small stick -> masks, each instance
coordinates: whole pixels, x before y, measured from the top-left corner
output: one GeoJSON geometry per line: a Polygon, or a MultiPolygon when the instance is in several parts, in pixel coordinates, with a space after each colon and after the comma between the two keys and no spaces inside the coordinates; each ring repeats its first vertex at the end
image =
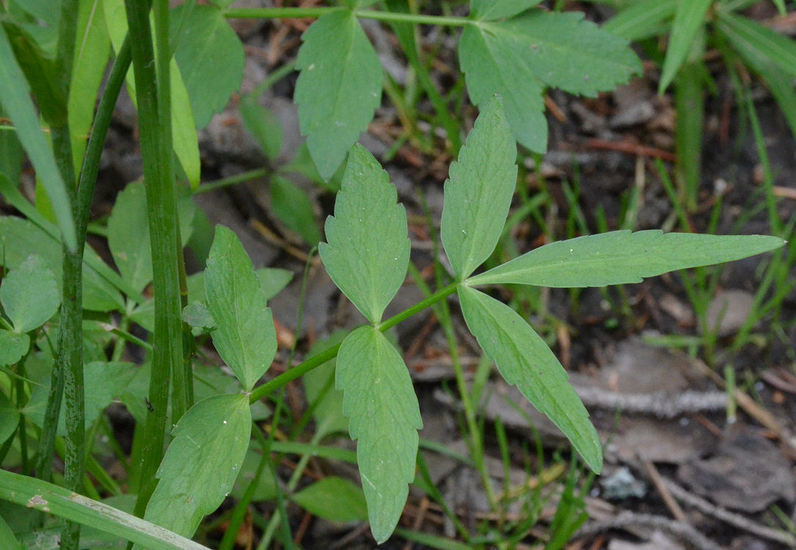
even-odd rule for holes
{"type": "Polygon", "coordinates": [[[651,481],[658,491],[667,507],[670,511],[676,520],[683,522],[688,522],[685,514],[664,483],[662,478],[656,467],[652,462],[641,457],[639,457],[651,481]]]}
{"type": "Polygon", "coordinates": [[[622,529],[632,526],[638,526],[665,531],[680,538],[696,548],[704,550],[722,550],[719,545],[705,537],[689,524],[664,517],[650,514],[642,514],[625,511],[614,517],[603,521],[589,522],[578,530],[576,534],[577,537],[593,535],[613,529],[622,529]]]}
{"type": "Polygon", "coordinates": [[[677,159],[673,153],[660,149],[628,142],[616,142],[593,138],[586,141],[586,147],[593,149],[611,150],[635,155],[655,158],[659,158],[666,161],[673,162],[677,159]]]}

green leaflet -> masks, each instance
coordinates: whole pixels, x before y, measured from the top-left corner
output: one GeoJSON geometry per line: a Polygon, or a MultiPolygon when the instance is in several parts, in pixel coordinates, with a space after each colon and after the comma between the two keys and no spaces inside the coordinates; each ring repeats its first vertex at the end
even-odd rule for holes
{"type": "Polygon", "coordinates": [[[471,17],[478,20],[495,20],[512,17],[540,3],[541,0],[502,0],[499,2],[492,0],[470,0],[471,17]]]}
{"type": "Polygon", "coordinates": [[[321,233],[315,218],[312,204],[306,193],[287,179],[277,175],[271,178],[270,183],[271,206],[275,214],[288,228],[297,233],[309,244],[313,246],[317,245],[321,238],[321,233]]]}
{"type": "Polygon", "coordinates": [[[378,162],[364,147],[357,145],[351,151],[341,187],[335,202],[334,216],[328,217],[325,226],[327,242],[319,245],[320,256],[330,277],[362,314],[374,325],[379,322],[386,307],[395,295],[405,278],[409,259],[410,247],[405,210],[397,201],[397,191],[389,182],[389,178],[378,162]]]}
{"type": "MultiPolygon", "coordinates": [[[[10,216],[0,217],[0,261],[5,260],[7,269],[16,269],[33,253],[41,257],[53,273],[60,292],[62,281],[62,244],[29,220],[10,216]]],[[[121,309],[124,303],[117,289],[88,264],[100,266],[105,264],[92,249],[87,245],[84,254],[83,277],[83,308],[93,311],[107,311],[121,309]]]]}
{"type": "Polygon", "coordinates": [[[25,333],[21,334],[3,329],[0,329],[0,366],[5,366],[12,365],[19,361],[28,351],[30,343],[29,336],[25,333]]]}
{"type": "Polygon", "coordinates": [[[308,148],[321,176],[326,181],[332,176],[343,161],[347,152],[366,128],[380,102],[383,74],[380,61],[353,13],[347,9],[323,15],[302,35],[303,43],[298,54],[297,67],[301,72],[296,85],[294,99],[298,106],[301,133],[307,137],[308,148]]]}
{"type": "Polygon", "coordinates": [[[758,52],[759,56],[767,59],[781,71],[792,78],[796,78],[796,42],[758,23],[722,10],[717,10],[718,17],[717,21],[719,29],[740,52],[750,50],[758,52]]]}
{"type": "Polygon", "coordinates": [[[660,94],[664,92],[688,56],[697,33],[704,22],[707,10],[713,0],[690,0],[686,1],[680,0],[677,5],[675,16],[672,26],[672,30],[667,49],[658,90],[660,94]]]}
{"type": "Polygon", "coordinates": [[[253,136],[267,158],[272,162],[276,160],[282,148],[283,136],[283,130],[279,120],[270,110],[259,104],[256,97],[248,94],[242,97],[238,105],[240,115],[248,132],[253,136]]]}
{"type": "Polygon", "coordinates": [[[444,193],[444,204],[441,223],[441,237],[447,255],[458,278],[465,279],[494,251],[507,216],[515,187],[517,174],[516,160],[516,147],[499,98],[492,98],[484,107],[459,154],[459,159],[450,166],[450,179],[445,182],[444,193]]]}
{"type": "Polygon", "coordinates": [[[778,237],[754,235],[730,236],[704,235],[685,233],[664,233],[658,229],[634,232],[621,230],[581,237],[547,244],[468,280],[468,285],[505,284],[513,283],[553,287],[596,287],[616,284],[637,283],[645,278],[676,270],[732,261],[777,249],[786,242],[778,237]]]}
{"type": "Polygon", "coordinates": [[[337,356],[336,385],[344,394],[343,410],[349,421],[350,436],[357,441],[357,460],[366,500],[371,531],[377,542],[382,543],[391,535],[402,513],[408,493],[408,485],[414,478],[418,439],[417,430],[423,428],[417,400],[408,371],[399,353],[378,329],[364,325],[350,333],[343,342],[337,356]]]}
{"type": "MultiPolygon", "coordinates": [[[[147,213],[146,190],[143,182],[131,182],[119,193],[108,221],[108,244],[115,262],[124,281],[139,293],[151,282],[153,277],[149,227],[147,213]]],[[[196,209],[185,186],[179,186],[177,208],[180,227],[180,235],[184,246],[190,238],[192,231],[192,221],[196,209]]]]}
{"type": "Polygon", "coordinates": [[[192,536],[201,519],[218,507],[232,488],[248,447],[251,428],[251,417],[247,395],[242,394],[213,396],[197,403],[181,418],[173,432],[174,437],[157,472],[159,481],[146,510],[145,519],[186,537],[192,536]]]}
{"type": "Polygon", "coordinates": [[[195,122],[197,128],[204,128],[209,122],[214,114],[223,110],[233,92],[238,90],[242,79],[245,60],[243,47],[236,34],[227,22],[222,10],[206,5],[181,4],[170,13],[170,37],[176,44],[175,55],[188,95],[195,122]]]}
{"type": "Polygon", "coordinates": [[[534,10],[502,22],[480,22],[465,28],[459,47],[459,55],[468,90],[474,102],[480,105],[496,92],[504,98],[507,117],[519,142],[532,150],[543,152],[546,147],[546,124],[541,113],[543,105],[541,94],[541,85],[560,88],[572,93],[592,96],[626,81],[641,70],[641,64],[625,40],[604,32],[593,23],[583,20],[583,13],[551,13],[534,10]]]}
{"type": "Polygon", "coordinates": [[[76,235],[70,200],[55,161],[52,150],[41,129],[39,118],[30,96],[30,92],[25,76],[17,62],[4,28],[0,24],[0,102],[6,114],[14,124],[20,142],[27,153],[53,206],[56,218],[64,240],[70,250],[76,250],[76,235]]]}
{"type": "Polygon", "coordinates": [[[31,255],[17,268],[8,272],[0,285],[0,302],[6,315],[11,321],[16,333],[24,333],[37,329],[52,317],[58,309],[61,299],[55,277],[43,259],[35,255],[31,255]]]}
{"type": "Polygon", "coordinates": [[[204,277],[207,306],[217,326],[212,335],[213,343],[222,358],[232,370],[243,386],[245,391],[249,391],[270,366],[276,352],[276,336],[271,312],[266,303],[266,298],[249,258],[237,237],[230,229],[219,225],[210,252],[204,277]]]}
{"type": "Polygon", "coordinates": [[[363,521],[367,519],[367,509],[362,490],[349,480],[334,476],[328,476],[292,496],[292,500],[300,506],[314,515],[330,521],[339,522],[363,521]]]}
{"type": "Polygon", "coordinates": [[[602,468],[602,452],[599,436],[589,420],[589,415],[568,380],[566,372],[548,346],[523,318],[508,306],[475,289],[462,285],[458,291],[463,314],[468,327],[488,356],[495,361],[501,374],[508,383],[516,386],[535,408],[546,415],[566,436],[591,469],[598,474],[602,468]]]}

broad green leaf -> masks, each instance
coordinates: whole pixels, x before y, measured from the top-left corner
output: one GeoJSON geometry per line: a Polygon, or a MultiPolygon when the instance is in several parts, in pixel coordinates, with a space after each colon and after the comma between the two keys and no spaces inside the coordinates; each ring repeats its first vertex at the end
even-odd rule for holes
{"type": "Polygon", "coordinates": [[[271,312],[266,303],[266,299],[253,268],[252,263],[234,232],[228,228],[218,225],[205,272],[205,289],[208,308],[217,325],[212,337],[214,345],[221,356],[240,381],[245,390],[249,391],[270,366],[276,352],[276,334],[271,312]]]}
{"type": "Polygon", "coordinates": [[[270,186],[271,206],[276,216],[290,229],[296,232],[310,245],[317,245],[321,238],[321,234],[316,221],[312,205],[306,193],[288,180],[279,176],[271,177],[270,186]]]}
{"type": "Polygon", "coordinates": [[[314,22],[302,36],[303,43],[299,51],[296,66],[301,72],[296,84],[294,99],[298,106],[301,133],[307,137],[308,148],[321,176],[327,180],[333,175],[345,158],[347,152],[366,128],[380,102],[383,76],[381,65],[376,53],[353,13],[345,9],[324,15],[314,22]]]}
{"type": "Polygon", "coordinates": [[[173,432],[174,437],[157,472],[158,484],[146,509],[145,518],[185,537],[191,537],[202,518],[216,509],[232,488],[248,448],[251,429],[251,418],[248,399],[244,393],[211,397],[197,403],[181,418],[173,432]]]}
{"type": "Polygon", "coordinates": [[[233,92],[238,90],[242,79],[245,60],[243,47],[236,34],[227,22],[223,11],[207,5],[182,4],[170,12],[170,34],[176,42],[175,56],[189,97],[194,119],[197,128],[204,128],[209,122],[214,114],[223,110],[233,92]]]}
{"type": "MultiPolygon", "coordinates": [[[[16,408],[8,399],[4,393],[0,392],[0,444],[4,443],[16,430],[20,416],[16,408]]],[[[2,336],[0,336],[0,347],[2,344],[2,336]]],[[[2,355],[3,351],[0,351],[0,355],[2,355]]]]}
{"type": "MultiPolygon", "coordinates": [[[[201,166],[196,126],[189,96],[178,65],[176,59],[172,57],[170,64],[171,109],[172,139],[174,151],[190,183],[192,190],[199,186],[201,166]]],[[[114,50],[118,54],[127,32],[127,25],[124,4],[123,0],[103,0],[105,20],[114,50]]],[[[126,79],[128,93],[135,104],[136,100],[135,84],[132,65],[126,79]]]]}
{"type": "Polygon", "coordinates": [[[103,13],[101,0],[80,0],[78,10],[77,35],[76,34],[74,58],[68,102],[68,112],[69,128],[72,139],[72,152],[76,173],[79,173],[88,136],[94,117],[94,112],[98,90],[105,72],[111,50],[103,13]]]}
{"type": "Polygon", "coordinates": [[[183,321],[192,327],[203,329],[212,329],[216,327],[215,321],[206,306],[203,302],[191,302],[183,309],[182,316],[183,321]]]}
{"type": "Polygon", "coordinates": [[[470,4],[471,12],[471,17],[478,20],[495,20],[512,17],[540,3],[541,0],[503,0],[499,2],[492,0],[471,0],[470,4]]]}
{"type": "Polygon", "coordinates": [[[314,515],[329,521],[338,522],[344,522],[363,521],[367,519],[367,509],[363,491],[349,480],[334,476],[328,476],[292,496],[292,500],[300,506],[314,515]]]}
{"type": "Polygon", "coordinates": [[[259,268],[256,272],[262,290],[268,302],[286,287],[293,277],[293,273],[289,270],[277,268],[259,268]]]}
{"type": "Polygon", "coordinates": [[[707,10],[713,0],[679,0],[676,11],[662,69],[662,73],[658,91],[662,94],[674,78],[677,72],[685,61],[691,49],[695,38],[700,28],[704,23],[707,10]]]}
{"type": "Polygon", "coordinates": [[[450,179],[445,182],[444,193],[444,205],[441,223],[441,237],[447,255],[458,278],[463,279],[469,276],[494,250],[508,214],[517,178],[516,147],[499,98],[492,98],[484,107],[459,154],[458,161],[450,165],[450,179]]]}
{"type": "Polygon", "coordinates": [[[55,162],[52,150],[40,127],[40,121],[30,97],[30,91],[25,77],[16,60],[4,28],[0,24],[0,104],[15,126],[19,140],[27,153],[52,203],[60,230],[67,246],[71,251],[76,249],[76,235],[71,205],[65,186],[55,162]]]}
{"type": "Polygon", "coordinates": [[[477,290],[461,285],[458,290],[462,311],[467,325],[484,351],[497,365],[499,372],[508,383],[516,386],[535,408],[547,416],[567,437],[589,467],[598,474],[602,468],[602,450],[599,436],[589,420],[588,413],[570,384],[566,372],[545,342],[518,313],[506,305],[477,290]]]}
{"type": "Polygon", "coordinates": [[[0,499],[9,501],[24,507],[30,508],[101,530],[140,544],[151,550],[208,550],[207,548],[184,537],[175,534],[152,523],[128,514],[110,506],[75,493],[68,489],[27,476],[0,469],[0,499]]]}
{"type": "Polygon", "coordinates": [[[543,152],[546,146],[546,125],[541,114],[543,104],[541,93],[541,85],[561,88],[571,93],[593,96],[599,92],[612,89],[641,70],[640,62],[625,40],[605,32],[591,22],[583,20],[583,14],[576,12],[547,12],[533,10],[502,22],[480,22],[464,29],[459,48],[460,59],[468,90],[474,102],[480,106],[495,93],[503,96],[507,117],[519,142],[532,150],[543,152]]]}
{"type": "Polygon", "coordinates": [[[643,0],[631,3],[602,25],[603,30],[620,37],[633,41],[637,41],[666,32],[669,27],[663,24],[665,20],[673,17],[678,4],[678,0],[643,0]]]}
{"type": "Polygon", "coordinates": [[[626,229],[596,235],[584,236],[545,245],[468,280],[469,285],[502,284],[514,283],[552,287],[592,287],[641,282],[643,278],[655,276],[671,271],[732,261],[777,249],[786,243],[778,237],[753,235],[731,236],[704,235],[687,233],[664,233],[658,230],[649,230],[632,233],[626,229]]]}
{"type": "Polygon", "coordinates": [[[334,215],[327,218],[325,226],[327,242],[319,245],[321,259],[332,280],[371,323],[379,323],[386,307],[398,291],[405,278],[410,252],[406,215],[403,205],[397,203],[397,191],[378,162],[364,147],[357,145],[351,151],[341,187],[336,197],[334,215]]]}
{"type": "Polygon", "coordinates": [[[732,45],[741,52],[752,50],[758,52],[759,57],[766,59],[777,67],[781,71],[792,78],[796,78],[796,42],[758,23],[744,17],[738,16],[723,10],[717,10],[717,24],[722,33],[727,37],[732,45]]]}
{"type": "Polygon", "coordinates": [[[30,343],[27,333],[19,333],[8,331],[4,329],[0,329],[0,365],[5,366],[12,365],[18,362],[28,351],[30,343]]]}
{"type": "Polygon", "coordinates": [[[246,94],[241,100],[238,105],[240,115],[247,130],[255,139],[265,155],[271,161],[276,160],[282,150],[283,132],[282,127],[279,121],[271,111],[258,103],[257,99],[250,94],[246,94]]]}
{"type": "MultiPolygon", "coordinates": [[[[316,433],[322,436],[348,430],[348,421],[343,412],[343,393],[334,387],[334,381],[336,365],[336,359],[332,359],[324,364],[306,373],[302,378],[308,404],[313,407],[316,433]]],[[[316,355],[340,343],[345,333],[336,332],[326,340],[315,344],[310,351],[309,357],[316,355]]]]}
{"type": "MultiPolygon", "coordinates": [[[[131,182],[117,196],[114,206],[108,221],[108,245],[122,277],[139,294],[153,279],[149,226],[147,210],[145,183],[140,182],[131,182]]],[[[192,226],[191,224],[196,207],[190,198],[190,193],[181,185],[178,189],[177,209],[180,228],[180,235],[184,246],[190,238],[192,226]]]]}
{"type": "Polygon", "coordinates": [[[472,101],[482,108],[496,93],[502,97],[505,111],[517,141],[532,151],[543,153],[547,148],[547,123],[544,113],[544,105],[541,84],[528,64],[523,58],[515,56],[510,43],[493,34],[487,33],[480,27],[466,26],[461,37],[458,49],[461,69],[464,73],[468,93],[472,101]]]}
{"type": "MultiPolygon", "coordinates": [[[[16,538],[12,530],[3,518],[4,517],[0,516],[0,547],[1,547],[7,550],[24,550],[24,548],[20,542],[16,538]]],[[[1,438],[0,441],[4,441],[1,438]]]]}
{"type": "Polygon", "coordinates": [[[366,500],[371,531],[377,542],[382,543],[391,535],[402,513],[408,493],[408,484],[414,479],[419,430],[422,426],[418,403],[408,371],[399,353],[378,329],[364,325],[350,333],[343,342],[337,356],[336,385],[344,394],[344,412],[349,419],[349,431],[351,438],[357,440],[357,460],[366,500]]]}
{"type": "Polygon", "coordinates": [[[18,267],[8,272],[0,285],[0,301],[6,314],[11,321],[17,333],[25,333],[38,328],[51,318],[57,311],[61,301],[60,295],[55,277],[43,259],[32,254],[18,267]]]}

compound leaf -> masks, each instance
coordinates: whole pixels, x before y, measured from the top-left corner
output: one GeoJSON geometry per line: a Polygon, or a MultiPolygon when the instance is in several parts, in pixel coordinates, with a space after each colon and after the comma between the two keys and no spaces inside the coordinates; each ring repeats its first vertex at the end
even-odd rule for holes
{"type": "Polygon", "coordinates": [[[362,490],[349,480],[334,476],[328,476],[292,496],[292,500],[314,515],[329,521],[342,522],[363,521],[367,519],[367,509],[362,490]]]}
{"type": "Polygon", "coordinates": [[[478,20],[494,20],[511,17],[524,11],[540,3],[541,0],[505,0],[498,2],[491,0],[470,0],[471,17],[478,20]]]}
{"type": "Polygon", "coordinates": [[[680,0],[677,5],[675,16],[672,26],[672,30],[663,65],[661,79],[659,83],[659,93],[663,93],[670,83],[686,59],[701,25],[703,25],[708,7],[712,4],[712,0],[692,0],[684,1],[680,0]]]}
{"type": "Polygon", "coordinates": [[[422,426],[418,403],[408,371],[399,353],[378,329],[365,325],[350,333],[343,342],[337,356],[336,386],[344,392],[343,410],[349,421],[349,434],[357,441],[357,459],[372,533],[378,543],[384,542],[392,533],[402,513],[408,493],[408,484],[414,479],[419,430],[422,426]]]}
{"type": "Polygon", "coordinates": [[[185,537],[191,537],[202,518],[216,509],[233,487],[248,447],[251,428],[251,415],[247,396],[243,394],[213,396],[197,403],[180,419],[173,433],[174,437],[157,472],[159,482],[146,509],[145,518],[185,537]]]}
{"type": "Polygon", "coordinates": [[[494,250],[507,216],[515,186],[517,173],[516,158],[516,146],[499,98],[492,98],[485,106],[460,152],[458,160],[450,166],[450,178],[444,184],[444,205],[441,223],[441,236],[444,247],[456,275],[462,279],[470,275],[494,250]]]}
{"type": "Polygon", "coordinates": [[[30,96],[30,91],[25,76],[17,62],[7,35],[4,29],[0,24],[0,103],[4,111],[14,124],[18,138],[27,153],[50,200],[65,243],[70,250],[76,250],[76,232],[72,214],[71,203],[67,194],[65,184],[57,167],[52,150],[41,129],[39,118],[30,96]]]}
{"type": "Polygon", "coordinates": [[[353,13],[345,9],[321,16],[302,36],[303,43],[298,53],[297,66],[301,71],[297,82],[294,99],[298,106],[301,133],[307,137],[308,148],[321,176],[326,180],[332,176],[343,161],[347,152],[370,122],[381,99],[382,69],[377,55],[353,13]]]}
{"type": "Polygon", "coordinates": [[[546,126],[542,112],[541,85],[561,88],[571,93],[593,96],[626,81],[641,70],[640,62],[625,40],[603,31],[593,23],[583,20],[583,14],[575,12],[559,13],[534,10],[501,22],[480,22],[465,29],[459,48],[460,61],[465,75],[468,90],[474,102],[480,106],[494,92],[504,97],[507,117],[519,142],[532,150],[543,152],[546,145],[546,126]]]}
{"type": "Polygon", "coordinates": [[[397,201],[397,192],[379,163],[364,147],[357,145],[351,151],[340,190],[335,201],[334,216],[328,217],[325,226],[327,242],[319,245],[320,256],[332,280],[371,323],[378,323],[386,307],[395,295],[405,278],[410,251],[405,210],[397,201]]]}
{"type": "Polygon", "coordinates": [[[249,391],[272,363],[277,348],[275,330],[271,312],[267,305],[265,296],[251,262],[238,238],[230,229],[219,225],[208,257],[204,280],[208,308],[217,326],[212,335],[213,343],[220,355],[240,381],[245,390],[249,391]]]}
{"type": "Polygon", "coordinates": [[[641,282],[643,278],[656,276],[670,271],[732,261],[770,251],[782,246],[786,242],[777,237],[754,235],[730,236],[704,235],[685,233],[664,233],[659,230],[649,230],[632,233],[627,229],[555,242],[540,247],[486,272],[469,279],[468,284],[474,285],[514,283],[552,287],[596,287],[609,285],[641,282]]]}
{"type": "Polygon", "coordinates": [[[176,41],[175,55],[188,95],[196,127],[201,129],[207,125],[214,114],[224,109],[232,93],[238,90],[242,79],[245,60],[243,47],[235,32],[229,25],[222,10],[206,5],[194,5],[184,4],[174,9],[170,18],[171,26],[170,33],[176,41]]]}
{"type": "Polygon", "coordinates": [[[545,342],[518,313],[508,306],[477,290],[461,285],[458,291],[463,314],[467,325],[484,351],[497,365],[499,371],[507,382],[516,386],[535,408],[547,416],[566,436],[591,469],[599,474],[602,467],[602,449],[598,434],[590,422],[588,413],[570,384],[566,372],[545,342]]]}
{"type": "Polygon", "coordinates": [[[54,275],[43,259],[35,255],[30,255],[20,266],[13,270],[9,271],[0,284],[0,301],[6,314],[13,324],[15,332],[20,333],[28,332],[41,326],[55,314],[61,301],[57,283],[54,275]]]}

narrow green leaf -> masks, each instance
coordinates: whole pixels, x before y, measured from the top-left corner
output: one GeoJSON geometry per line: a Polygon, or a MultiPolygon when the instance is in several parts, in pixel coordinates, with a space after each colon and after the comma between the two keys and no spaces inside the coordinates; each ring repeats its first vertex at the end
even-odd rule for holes
{"type": "MultiPolygon", "coordinates": [[[[114,206],[108,221],[108,244],[116,264],[122,277],[139,294],[152,280],[153,273],[145,187],[144,182],[131,182],[117,196],[114,206]]],[[[186,189],[181,186],[177,205],[181,239],[184,245],[190,238],[195,207],[186,189]]]]}
{"type": "Polygon", "coordinates": [[[79,173],[88,136],[93,120],[98,90],[105,72],[111,49],[100,0],[79,0],[78,18],[73,67],[68,102],[68,118],[71,137],[73,158],[75,169],[79,173]]]}
{"type": "Polygon", "coordinates": [[[205,289],[208,308],[217,325],[217,329],[212,334],[213,343],[218,352],[240,381],[246,391],[250,390],[272,363],[276,350],[276,336],[272,315],[249,258],[237,237],[229,228],[218,225],[205,272],[205,289]]]}
{"type": "Polygon", "coordinates": [[[300,506],[314,515],[326,520],[336,522],[344,522],[363,521],[367,519],[367,509],[365,499],[362,490],[350,481],[336,476],[328,476],[292,496],[292,500],[300,506]]]}
{"type": "Polygon", "coordinates": [[[299,107],[300,132],[307,137],[308,148],[321,176],[327,180],[333,175],[345,158],[347,152],[366,128],[380,102],[383,72],[376,53],[353,13],[345,9],[324,15],[314,22],[302,36],[303,43],[298,54],[297,67],[301,72],[297,82],[294,98],[299,107]]]}
{"type": "Polygon", "coordinates": [[[0,24],[0,103],[15,126],[18,137],[29,157],[49,197],[54,209],[57,221],[67,247],[71,250],[76,249],[76,235],[70,200],[66,192],[65,185],[58,170],[52,151],[40,127],[39,119],[30,97],[26,79],[16,60],[4,28],[0,24]]]}
{"type": "Polygon", "coordinates": [[[272,112],[258,103],[257,99],[248,93],[241,100],[238,106],[241,117],[247,130],[255,139],[265,155],[271,161],[276,160],[282,150],[283,132],[280,122],[272,112]]]}
{"type": "Polygon", "coordinates": [[[31,331],[41,326],[53,316],[58,309],[61,300],[55,276],[43,259],[35,255],[31,255],[18,267],[8,272],[0,285],[0,301],[6,314],[11,321],[17,334],[31,331]]]}
{"type": "Polygon", "coordinates": [[[491,0],[470,0],[471,17],[478,20],[495,20],[512,17],[540,3],[541,0],[505,0],[498,2],[491,0]]]}
{"type": "Polygon", "coordinates": [[[3,329],[0,329],[0,365],[5,366],[12,365],[18,362],[28,351],[30,343],[28,335],[24,333],[21,334],[3,329]]]}
{"type": "Polygon", "coordinates": [[[414,479],[419,430],[422,426],[418,403],[408,371],[400,355],[381,332],[373,327],[363,326],[350,333],[342,343],[337,359],[336,386],[344,392],[344,412],[349,419],[349,431],[352,438],[357,440],[357,460],[368,509],[368,516],[372,533],[378,543],[384,542],[393,531],[402,513],[408,493],[408,484],[414,479]]]}
{"type": "Polygon", "coordinates": [[[206,547],[149,522],[102,503],[77,494],[67,489],[30,477],[0,469],[0,499],[7,500],[16,504],[44,512],[112,534],[142,545],[151,550],[208,550],[206,547]]]}
{"type": "Polygon", "coordinates": [[[664,233],[658,230],[650,230],[631,233],[627,229],[550,243],[468,280],[469,285],[502,284],[514,283],[552,287],[592,287],[641,282],[643,278],[655,276],[671,271],[732,261],[777,249],[784,245],[785,241],[777,237],[754,235],[730,236],[704,235],[685,233],[664,233]]]}
{"type": "MultiPolygon", "coordinates": [[[[4,393],[0,392],[0,444],[4,443],[9,437],[11,437],[17,428],[20,416],[15,406],[8,399],[4,393]]],[[[2,337],[0,334],[0,349],[3,348],[2,337]]],[[[3,355],[3,351],[0,351],[0,355],[3,355]]],[[[0,364],[5,365],[1,360],[0,364]]]]}
{"type": "MultiPolygon", "coordinates": [[[[348,431],[348,421],[343,412],[343,393],[334,387],[333,383],[336,370],[336,359],[332,359],[324,364],[306,373],[302,378],[308,404],[313,407],[313,416],[316,426],[316,433],[324,435],[348,431]]],[[[337,332],[324,341],[319,342],[312,347],[309,357],[316,355],[340,343],[344,333],[337,332]]]]}
{"type": "Polygon", "coordinates": [[[713,0],[680,0],[677,5],[676,11],[665,59],[663,65],[661,79],[659,83],[659,93],[662,94],[674,78],[675,75],[685,61],[690,51],[695,38],[699,29],[704,23],[707,10],[713,0]]]}
{"type": "MultiPolygon", "coordinates": [[[[0,547],[1,547],[7,550],[24,550],[22,545],[16,538],[12,530],[3,518],[4,517],[0,516],[0,547]]],[[[4,441],[1,438],[0,441],[4,441]]]]}
{"type": "Polygon", "coordinates": [[[321,238],[321,234],[316,221],[312,205],[306,193],[288,180],[279,176],[271,177],[270,186],[271,206],[276,216],[290,229],[296,232],[310,245],[317,245],[321,238]]]}
{"type": "Polygon", "coordinates": [[[221,112],[225,107],[232,93],[238,90],[242,79],[245,60],[243,47],[238,37],[227,21],[222,10],[206,5],[183,4],[172,10],[170,17],[170,34],[176,43],[175,55],[188,95],[197,128],[204,128],[210,121],[214,113],[221,112]]]}
{"type": "Polygon", "coordinates": [[[174,437],[157,472],[158,484],[146,509],[145,518],[185,537],[191,537],[202,518],[216,509],[232,488],[248,448],[251,429],[251,415],[247,396],[243,394],[213,396],[197,403],[180,419],[173,433],[174,437]]]}
{"type": "Polygon", "coordinates": [[[486,104],[461,150],[457,161],[450,165],[450,177],[444,184],[444,205],[441,223],[441,237],[447,255],[458,278],[464,279],[489,257],[496,245],[508,214],[517,179],[516,148],[510,128],[505,116],[500,98],[494,97],[486,104]]]}
{"type": "Polygon", "coordinates": [[[781,16],[783,16],[787,15],[787,10],[785,4],[785,0],[773,0],[773,2],[777,8],[778,11],[781,16]]]}
{"type": "Polygon", "coordinates": [[[729,40],[732,45],[741,52],[748,51],[756,51],[759,57],[766,59],[792,78],[796,78],[796,42],[750,19],[732,14],[725,10],[717,10],[718,17],[717,21],[718,27],[729,40]]]}
{"type": "Polygon", "coordinates": [[[678,0],[643,0],[631,3],[602,25],[603,30],[631,41],[636,41],[660,34],[668,30],[668,25],[663,24],[665,20],[673,17],[678,4],[678,0]]]}
{"type": "Polygon", "coordinates": [[[334,215],[327,218],[325,226],[327,242],[319,245],[321,259],[332,280],[371,323],[379,323],[386,307],[395,295],[405,279],[410,250],[405,209],[397,200],[397,191],[378,162],[364,147],[357,145],[351,151],[341,187],[336,197],[334,215]]]}
{"type": "MultiPolygon", "coordinates": [[[[15,131],[10,131],[0,130],[0,180],[4,176],[9,182],[19,182],[24,158],[24,152],[15,131]]],[[[0,117],[7,118],[2,106],[0,106],[0,117]]]]}
{"type": "Polygon", "coordinates": [[[589,420],[588,413],[570,384],[566,372],[545,342],[518,313],[506,305],[477,290],[461,285],[458,291],[463,314],[468,327],[484,351],[496,364],[501,374],[508,383],[516,386],[535,408],[547,416],[566,436],[591,469],[598,474],[602,468],[602,450],[599,436],[589,420]]]}

